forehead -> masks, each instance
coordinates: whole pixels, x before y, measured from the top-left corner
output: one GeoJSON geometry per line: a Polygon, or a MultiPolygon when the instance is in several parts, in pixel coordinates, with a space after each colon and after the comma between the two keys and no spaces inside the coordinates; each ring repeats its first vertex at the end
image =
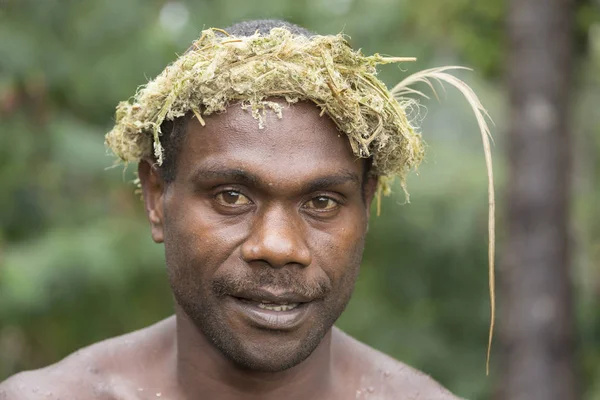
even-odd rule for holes
{"type": "Polygon", "coordinates": [[[249,170],[268,179],[297,179],[310,178],[320,174],[334,173],[345,170],[359,175],[362,170],[362,161],[353,155],[347,136],[339,131],[327,115],[320,116],[320,109],[311,102],[301,102],[294,104],[280,103],[283,107],[282,118],[278,118],[275,113],[269,110],[265,114],[264,128],[260,130],[258,122],[252,115],[250,110],[245,110],[238,104],[230,105],[225,113],[208,116],[204,127],[194,118],[188,125],[178,161],[178,174],[187,175],[203,164],[218,164],[240,169],[249,170]]]}

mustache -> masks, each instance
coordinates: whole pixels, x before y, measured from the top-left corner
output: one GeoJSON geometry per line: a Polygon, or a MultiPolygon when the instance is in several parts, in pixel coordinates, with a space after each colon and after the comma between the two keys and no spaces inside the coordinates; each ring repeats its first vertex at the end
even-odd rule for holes
{"type": "Polygon", "coordinates": [[[311,299],[319,299],[325,297],[332,289],[330,280],[325,276],[312,280],[308,280],[297,272],[286,269],[275,270],[271,268],[268,268],[220,276],[215,278],[212,283],[212,289],[215,294],[220,297],[232,295],[243,292],[250,292],[267,288],[274,290],[289,292],[311,299]]]}

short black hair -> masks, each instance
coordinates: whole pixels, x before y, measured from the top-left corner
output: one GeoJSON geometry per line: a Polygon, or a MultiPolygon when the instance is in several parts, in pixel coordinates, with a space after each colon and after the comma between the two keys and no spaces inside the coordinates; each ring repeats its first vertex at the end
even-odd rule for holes
{"type": "MultiPolygon", "coordinates": [[[[160,127],[162,133],[160,141],[163,148],[163,162],[159,169],[163,180],[167,183],[171,182],[176,178],[177,164],[177,157],[185,135],[188,121],[194,116],[191,112],[184,116],[177,118],[172,121],[165,120],[160,127]]],[[[261,34],[266,35],[270,33],[271,29],[279,27],[285,27],[294,34],[301,35],[309,37],[315,34],[302,27],[284,20],[268,19],[254,20],[239,22],[223,30],[234,36],[249,36],[253,35],[257,32],[261,34]]]]}

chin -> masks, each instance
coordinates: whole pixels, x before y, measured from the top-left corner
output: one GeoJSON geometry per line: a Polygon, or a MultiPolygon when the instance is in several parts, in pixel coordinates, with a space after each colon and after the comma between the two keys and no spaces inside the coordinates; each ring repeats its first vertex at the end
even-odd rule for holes
{"type": "Polygon", "coordinates": [[[237,346],[230,342],[225,346],[218,346],[220,351],[231,361],[240,368],[255,372],[275,373],[284,371],[299,365],[309,357],[319,345],[324,335],[313,335],[300,341],[295,338],[286,338],[286,333],[275,334],[271,332],[265,333],[265,337],[261,337],[258,341],[251,341],[243,339],[243,343],[238,341],[237,346]]]}
{"type": "Polygon", "coordinates": [[[316,350],[335,321],[330,315],[328,319],[319,308],[310,308],[306,317],[301,319],[299,323],[287,329],[275,329],[267,324],[263,325],[261,320],[255,321],[247,318],[245,314],[239,312],[239,304],[232,300],[222,301],[211,307],[205,302],[205,308],[201,309],[196,302],[187,302],[180,298],[178,302],[182,309],[198,330],[212,345],[217,351],[238,368],[249,371],[270,373],[285,371],[302,363],[316,350]]]}
{"type": "MultiPolygon", "coordinates": [[[[212,302],[208,300],[201,301],[191,301],[175,291],[177,303],[204,338],[227,360],[240,369],[249,371],[271,373],[284,371],[299,365],[310,357],[318,348],[340,314],[347,302],[338,301],[333,304],[311,303],[298,318],[292,318],[292,323],[276,329],[277,324],[265,322],[262,317],[253,318],[254,312],[247,312],[247,305],[236,300],[229,299],[212,302]]],[[[288,321],[284,318],[276,321],[288,321]]]]}

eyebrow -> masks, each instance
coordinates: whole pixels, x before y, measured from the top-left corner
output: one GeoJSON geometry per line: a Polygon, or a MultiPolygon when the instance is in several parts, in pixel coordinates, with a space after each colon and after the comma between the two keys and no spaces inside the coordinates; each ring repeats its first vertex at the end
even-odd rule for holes
{"type": "MultiPolygon", "coordinates": [[[[241,168],[234,168],[226,167],[220,164],[211,164],[211,165],[200,167],[193,174],[194,181],[213,180],[225,180],[255,187],[266,187],[267,185],[258,176],[247,171],[241,168]]],[[[321,176],[306,183],[301,189],[303,193],[313,192],[344,184],[350,182],[356,186],[360,186],[360,179],[357,174],[347,170],[343,169],[328,175],[321,176]]]]}
{"type": "Polygon", "coordinates": [[[332,187],[341,185],[350,182],[356,186],[360,186],[360,180],[358,176],[354,173],[346,170],[343,170],[333,174],[321,177],[307,183],[303,188],[303,193],[308,193],[326,189],[332,187]]]}
{"type": "Polygon", "coordinates": [[[193,173],[194,180],[196,181],[221,179],[243,184],[250,186],[259,186],[260,182],[257,176],[239,168],[226,168],[215,165],[210,165],[212,166],[199,168],[193,173]]]}

